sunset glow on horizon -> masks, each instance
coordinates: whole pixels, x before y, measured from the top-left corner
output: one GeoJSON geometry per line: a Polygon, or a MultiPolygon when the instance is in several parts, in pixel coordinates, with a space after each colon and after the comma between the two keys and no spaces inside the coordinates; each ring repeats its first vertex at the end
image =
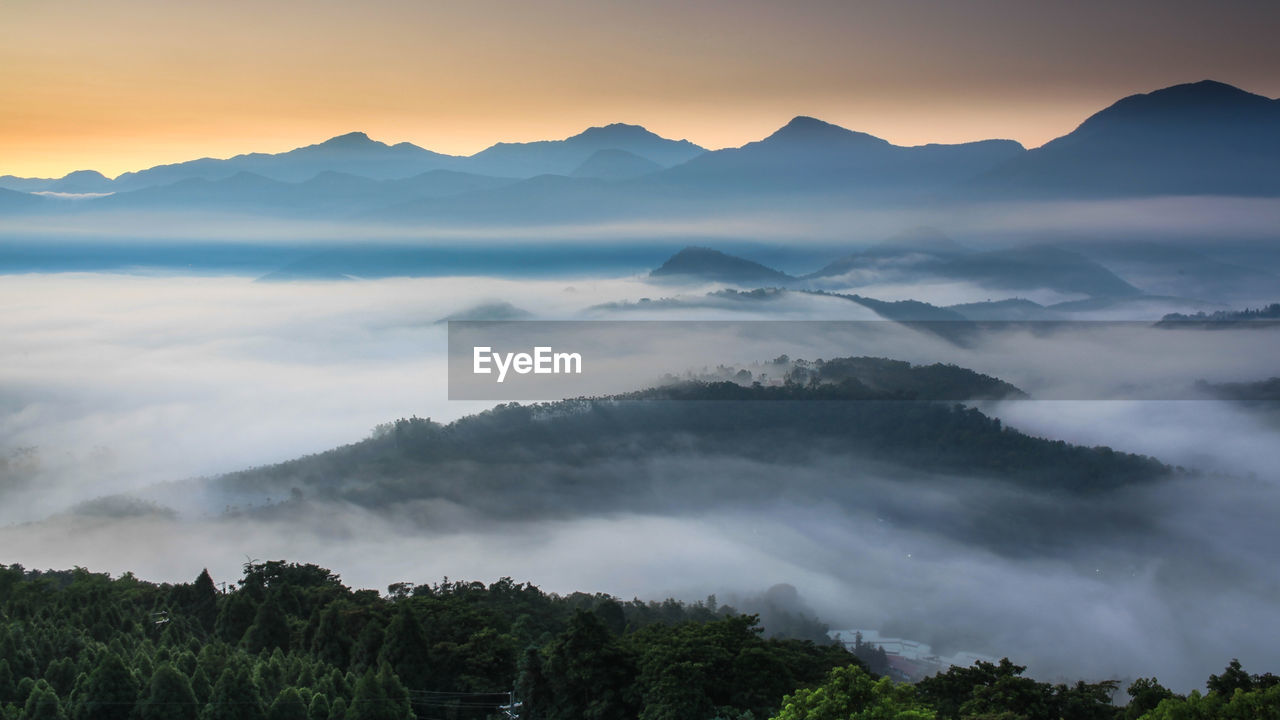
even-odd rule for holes
{"type": "Polygon", "coordinates": [[[0,174],[51,177],[90,167],[111,176],[163,163],[252,152],[279,152],[357,130],[388,143],[407,141],[438,152],[469,155],[495,143],[565,138],[592,126],[622,121],[714,149],[761,139],[797,115],[809,115],[903,145],[1010,137],[1032,148],[1070,131],[1092,113],[1126,95],[1211,77],[1269,97],[1280,95],[1280,51],[1270,36],[1280,12],[1267,4],[1242,2],[1199,6],[1153,2],[1056,5],[999,0],[976,2],[699,2],[595,3],[577,0],[538,3],[482,2],[452,4],[387,0],[362,6],[330,1],[187,5],[145,0],[41,3],[18,0],[0,9],[0,174]]]}

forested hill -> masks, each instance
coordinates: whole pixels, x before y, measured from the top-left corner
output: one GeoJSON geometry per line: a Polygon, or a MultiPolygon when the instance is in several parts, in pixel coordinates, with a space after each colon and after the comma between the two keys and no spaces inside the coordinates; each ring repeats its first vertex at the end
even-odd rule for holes
{"type": "MultiPolygon", "coordinates": [[[[41,573],[0,566],[0,717],[9,720],[404,720],[416,718],[480,719],[494,717],[513,691],[523,703],[522,718],[565,719],[699,716],[768,718],[786,693],[820,682],[829,669],[860,662],[838,644],[762,636],[755,618],[709,599],[699,603],[623,601],[604,594],[554,595],[515,581],[392,585],[387,594],[347,588],[327,568],[274,561],[246,563],[244,577],[222,593],[206,571],[191,584],[157,585],[126,575],[118,579],[82,570],[41,573]]],[[[823,628],[813,619],[799,625],[822,639],[823,628]]]]}
{"type": "Polygon", "coordinates": [[[694,380],[630,395],[529,405],[508,404],[446,424],[411,417],[383,426],[365,441],[281,464],[229,474],[212,482],[228,493],[336,499],[378,509],[411,500],[441,499],[494,516],[535,517],[621,510],[641,512],[695,510],[717,503],[788,498],[857,503],[851,494],[858,478],[880,466],[906,477],[924,472],[997,479],[1052,493],[1086,494],[1160,478],[1170,470],[1155,459],[1028,436],[973,408],[955,403],[901,400],[914,397],[953,398],[1021,395],[1019,390],[992,378],[945,365],[913,369],[884,360],[874,380],[858,381],[850,373],[860,362],[827,362],[832,381],[793,382],[778,386],[694,380]],[[709,461],[711,468],[692,476],[654,469],[654,462],[673,459],[709,461]],[[787,466],[828,469],[804,479],[780,469],[787,466]],[[714,470],[734,463],[739,472],[714,470]],[[740,472],[745,462],[760,471],[740,472]]]}
{"type": "MultiPolygon", "coordinates": [[[[514,581],[390,585],[387,593],[349,589],[327,568],[278,561],[246,563],[242,579],[221,593],[206,571],[189,584],[152,584],[128,574],[116,579],[84,570],[41,572],[0,565],[0,716],[6,720],[483,720],[506,717],[502,709],[516,700],[514,716],[525,720],[839,720],[846,718],[1085,720],[1151,720],[1273,717],[1280,700],[1280,677],[1247,674],[1237,661],[1207,681],[1208,693],[1179,697],[1150,677],[1129,684],[1127,708],[1111,704],[1119,682],[1052,684],[1021,676],[1025,669],[1006,660],[952,668],[913,686],[891,682],[838,644],[762,637],[754,618],[715,603],[646,603],[597,594],[554,595],[514,581]]],[[[867,658],[884,666],[884,654],[867,649],[867,658]]]]}

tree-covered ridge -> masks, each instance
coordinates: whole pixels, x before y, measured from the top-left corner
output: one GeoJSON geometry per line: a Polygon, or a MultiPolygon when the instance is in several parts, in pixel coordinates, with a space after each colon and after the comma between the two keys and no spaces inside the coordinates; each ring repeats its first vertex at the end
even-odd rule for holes
{"type": "Polygon", "coordinates": [[[979,661],[969,668],[954,667],[911,686],[878,679],[857,665],[833,669],[822,686],[802,689],[784,699],[782,710],[773,720],[1264,720],[1280,718],[1280,679],[1270,674],[1249,676],[1234,659],[1221,676],[1210,675],[1207,695],[1194,690],[1189,696],[1181,696],[1162,686],[1156,678],[1139,678],[1128,686],[1123,706],[1116,706],[1119,682],[1052,684],[1021,676],[1025,668],[1005,659],[997,663],[979,661]]]}
{"type": "Polygon", "coordinates": [[[494,516],[592,512],[607,508],[636,511],[694,509],[728,492],[737,500],[772,499],[782,487],[778,482],[704,476],[696,482],[680,482],[642,467],[656,458],[676,456],[812,466],[818,457],[844,458],[845,469],[822,478],[815,486],[787,485],[789,494],[833,499],[865,470],[867,460],[913,470],[997,478],[1049,492],[1088,493],[1161,478],[1170,469],[1154,459],[1101,448],[1087,448],[1024,434],[979,411],[963,405],[896,399],[921,395],[996,394],[1017,391],[998,380],[950,366],[912,367],[892,361],[850,359],[805,366],[789,365],[784,372],[792,382],[770,385],[693,380],[626,395],[527,405],[507,404],[445,424],[415,417],[384,425],[365,441],[279,464],[230,474],[213,481],[226,491],[288,497],[295,489],[310,498],[335,499],[375,508],[410,500],[441,499],[494,516]],[[667,498],[673,507],[649,507],[659,497],[667,498]],[[850,402],[857,397],[877,402],[850,402]]]}
{"type": "Polygon", "coordinates": [[[658,387],[614,397],[628,399],[718,399],[820,400],[826,399],[869,400],[961,401],[1027,399],[1028,395],[1017,387],[1000,379],[951,364],[914,365],[905,361],[874,357],[847,357],[809,361],[782,355],[767,363],[758,364],[750,368],[720,365],[711,371],[694,374],[684,379],[668,375],[658,387]],[[750,392],[735,392],[722,385],[713,391],[706,387],[727,381],[749,388],[750,392]],[[771,378],[781,380],[781,385],[769,382],[771,378]]]}
{"type": "Polygon", "coordinates": [[[1193,314],[1171,313],[1165,315],[1157,325],[1176,327],[1180,324],[1210,324],[1267,321],[1275,321],[1280,320],[1280,303],[1273,303],[1266,306],[1253,309],[1216,311],[1211,313],[1199,312],[1193,314]]]}
{"type": "Polygon", "coordinates": [[[393,584],[386,594],[348,588],[330,571],[315,566],[274,561],[246,563],[244,577],[222,593],[206,571],[190,584],[152,584],[128,575],[115,579],[81,569],[58,572],[28,571],[17,565],[0,568],[0,716],[7,720],[67,718],[71,720],[177,718],[220,720],[493,718],[515,691],[525,719],[671,717],[689,703],[734,717],[750,712],[760,719],[775,711],[783,694],[816,683],[832,668],[858,661],[838,644],[763,636],[755,618],[709,600],[699,603],[623,601],[604,594],[555,595],[508,579],[489,584],[446,581],[430,585],[393,584]]]}
{"type": "Polygon", "coordinates": [[[1280,718],[1280,677],[1247,674],[1236,660],[1207,683],[1208,692],[1179,696],[1150,677],[1129,685],[1127,707],[1114,706],[1117,682],[1050,684],[1022,676],[1024,668],[1006,660],[951,669],[912,686],[884,680],[838,644],[763,637],[754,617],[716,603],[626,602],[604,594],[553,595],[514,581],[390,585],[386,593],[346,588],[337,575],[317,566],[274,561],[247,563],[242,580],[221,592],[206,571],[187,584],[153,584],[128,574],[115,578],[81,569],[48,573],[0,566],[0,719],[9,720],[381,720],[503,718],[507,708],[523,720],[853,720],[1150,720],[1280,718]]]}

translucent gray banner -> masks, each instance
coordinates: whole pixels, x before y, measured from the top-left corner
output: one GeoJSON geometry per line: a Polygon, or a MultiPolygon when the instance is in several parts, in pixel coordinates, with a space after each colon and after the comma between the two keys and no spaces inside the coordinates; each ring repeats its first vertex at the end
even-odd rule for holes
{"type": "Polygon", "coordinates": [[[825,395],[842,399],[962,400],[1023,397],[1058,400],[1181,400],[1217,398],[1275,400],[1280,382],[1266,384],[1280,373],[1280,324],[1274,321],[1168,322],[734,321],[451,321],[448,326],[448,387],[451,400],[549,400],[573,397],[614,395],[682,383],[732,383],[768,394],[770,388],[791,388],[794,393],[772,392],[777,398],[825,395]],[[972,372],[964,375],[947,374],[947,365],[972,372]],[[869,359],[900,361],[878,365],[869,359]],[[980,377],[1006,384],[994,386],[980,377]],[[1018,392],[998,390],[1008,385],[1018,392]]]}

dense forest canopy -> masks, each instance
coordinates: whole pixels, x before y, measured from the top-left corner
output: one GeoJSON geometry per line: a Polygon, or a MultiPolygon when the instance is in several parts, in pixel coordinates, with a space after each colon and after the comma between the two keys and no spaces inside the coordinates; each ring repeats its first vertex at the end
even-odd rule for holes
{"type": "MultiPolygon", "coordinates": [[[[280,561],[249,561],[240,580],[221,591],[206,571],[186,584],[152,584],[128,574],[118,578],[82,570],[40,572],[13,565],[0,569],[0,716],[7,720],[187,719],[194,720],[408,720],[476,718],[698,720],[894,718],[1077,720],[1276,717],[1280,709],[1280,678],[1247,674],[1235,660],[1207,683],[1208,693],[1177,696],[1150,677],[1129,684],[1127,707],[1113,705],[1119,682],[1050,684],[1023,677],[1023,668],[1006,660],[947,670],[914,686],[893,683],[839,643],[764,636],[756,618],[708,599],[698,603],[625,601],[603,594],[554,595],[507,578],[491,583],[445,581],[430,585],[394,584],[385,593],[347,588],[328,568],[280,561]]],[[[869,651],[872,664],[884,654],[869,651]]]]}

